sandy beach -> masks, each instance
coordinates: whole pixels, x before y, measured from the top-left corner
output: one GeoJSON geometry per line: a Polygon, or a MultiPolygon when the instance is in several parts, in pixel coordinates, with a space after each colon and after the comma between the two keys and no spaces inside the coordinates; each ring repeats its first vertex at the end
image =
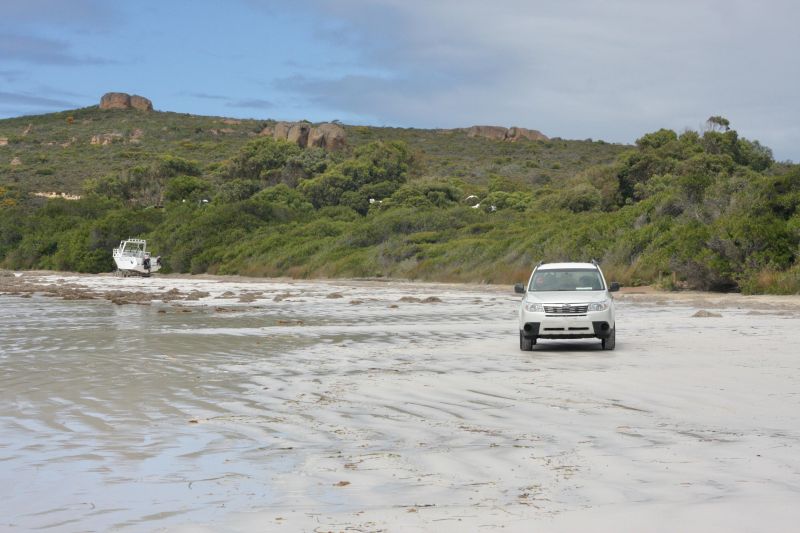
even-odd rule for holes
{"type": "Polygon", "coordinates": [[[624,289],[617,297],[617,349],[602,352],[599,341],[541,341],[531,353],[518,350],[516,315],[519,298],[509,287],[360,280],[299,281],[203,276],[137,278],[28,272],[0,280],[0,531],[343,532],[596,531],[795,531],[800,515],[800,297],[751,296],[624,289]]]}

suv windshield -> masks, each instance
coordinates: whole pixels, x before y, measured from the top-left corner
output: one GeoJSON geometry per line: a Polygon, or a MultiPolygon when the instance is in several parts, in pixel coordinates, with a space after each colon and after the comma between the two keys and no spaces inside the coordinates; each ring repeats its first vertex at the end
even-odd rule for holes
{"type": "Polygon", "coordinates": [[[574,269],[555,269],[537,270],[532,279],[530,285],[529,290],[534,292],[551,291],[595,291],[604,290],[603,281],[597,269],[584,269],[576,268],[574,269]]]}

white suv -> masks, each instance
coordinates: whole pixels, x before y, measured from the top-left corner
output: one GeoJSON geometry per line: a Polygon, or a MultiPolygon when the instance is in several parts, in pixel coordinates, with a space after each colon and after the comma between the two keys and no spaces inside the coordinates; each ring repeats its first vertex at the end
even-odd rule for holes
{"type": "Polygon", "coordinates": [[[555,339],[600,338],[603,349],[611,350],[615,349],[615,312],[613,299],[610,293],[619,290],[619,283],[613,282],[608,286],[597,262],[589,263],[541,263],[534,268],[526,288],[521,283],[515,284],[515,292],[525,294],[519,310],[519,324],[520,350],[531,351],[538,338],[555,339]]]}

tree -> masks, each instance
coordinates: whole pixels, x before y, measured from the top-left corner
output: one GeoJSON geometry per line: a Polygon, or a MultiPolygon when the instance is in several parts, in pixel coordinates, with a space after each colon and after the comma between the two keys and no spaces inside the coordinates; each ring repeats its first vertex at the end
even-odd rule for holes
{"type": "Polygon", "coordinates": [[[313,207],[302,194],[284,184],[280,184],[276,186],[267,188],[257,193],[242,204],[244,210],[262,220],[281,221],[286,221],[296,218],[306,217],[313,211],[313,207]]]}
{"type": "Polygon", "coordinates": [[[150,172],[153,177],[166,178],[173,177],[179,175],[198,176],[202,173],[198,162],[181,158],[167,154],[161,157],[153,166],[150,172]]]}
{"type": "Polygon", "coordinates": [[[558,206],[569,210],[576,213],[584,211],[590,211],[599,208],[602,200],[600,193],[597,189],[589,184],[580,184],[572,188],[562,191],[558,196],[558,206]]]}
{"type": "Polygon", "coordinates": [[[228,177],[250,180],[267,180],[284,167],[289,159],[298,157],[302,150],[295,144],[285,140],[268,137],[261,137],[247,143],[233,158],[227,171],[228,177]]]}
{"type": "Polygon", "coordinates": [[[412,157],[404,142],[373,142],[355,149],[354,157],[330,167],[320,176],[301,182],[298,188],[316,208],[344,204],[363,214],[367,213],[369,198],[376,194],[389,196],[406,181],[412,157]]]}
{"type": "Polygon", "coordinates": [[[260,182],[252,180],[233,179],[222,184],[218,188],[216,196],[214,197],[215,201],[223,203],[229,203],[244,200],[250,197],[261,189],[260,182]]]}
{"type": "Polygon", "coordinates": [[[648,148],[653,149],[657,149],[671,142],[679,140],[675,131],[663,128],[655,132],[649,133],[644,135],[636,141],[637,147],[644,149],[648,148]]]}
{"type": "Polygon", "coordinates": [[[186,200],[197,201],[208,195],[211,188],[210,183],[200,178],[192,176],[178,176],[169,180],[166,187],[166,199],[172,202],[186,200]]]}
{"type": "Polygon", "coordinates": [[[762,145],[757,141],[751,141],[742,138],[738,140],[739,145],[738,150],[740,157],[740,163],[748,166],[752,169],[758,172],[768,169],[774,162],[773,154],[771,149],[762,145]]]}
{"type": "Polygon", "coordinates": [[[730,130],[730,124],[729,120],[721,116],[712,116],[707,119],[706,123],[707,127],[711,131],[724,131],[726,132],[730,130]]]}

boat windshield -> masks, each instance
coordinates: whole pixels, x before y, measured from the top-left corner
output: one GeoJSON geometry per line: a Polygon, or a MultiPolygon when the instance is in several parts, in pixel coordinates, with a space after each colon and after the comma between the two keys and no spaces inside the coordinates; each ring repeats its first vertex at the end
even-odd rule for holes
{"type": "Polygon", "coordinates": [[[555,269],[537,270],[532,279],[530,285],[529,290],[534,292],[555,291],[595,291],[604,290],[603,282],[598,270],[594,269],[566,268],[568,269],[555,269]]]}
{"type": "Polygon", "coordinates": [[[138,243],[125,243],[123,246],[122,255],[128,255],[139,256],[143,254],[143,245],[138,243]]]}

